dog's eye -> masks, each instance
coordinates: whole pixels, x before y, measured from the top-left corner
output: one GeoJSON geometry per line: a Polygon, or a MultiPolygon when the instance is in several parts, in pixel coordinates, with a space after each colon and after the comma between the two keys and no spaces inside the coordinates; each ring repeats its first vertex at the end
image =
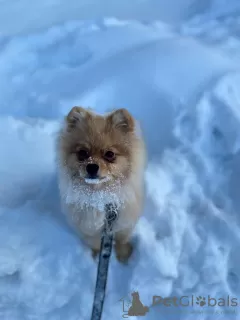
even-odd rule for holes
{"type": "Polygon", "coordinates": [[[79,161],[83,161],[89,158],[89,156],[90,156],[88,151],[84,149],[81,149],[77,151],[77,157],[79,161]]]}
{"type": "Polygon", "coordinates": [[[109,150],[110,151],[106,151],[104,155],[104,158],[108,161],[110,162],[114,161],[116,157],[114,152],[109,150]]]}

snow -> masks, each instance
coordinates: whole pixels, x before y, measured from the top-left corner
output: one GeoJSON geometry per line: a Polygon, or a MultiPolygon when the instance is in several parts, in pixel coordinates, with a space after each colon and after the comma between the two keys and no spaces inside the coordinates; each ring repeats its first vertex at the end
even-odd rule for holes
{"type": "Polygon", "coordinates": [[[157,20],[170,21],[173,23],[177,23],[187,16],[192,15],[196,12],[202,12],[207,9],[210,5],[204,1],[200,5],[198,0],[178,0],[178,5],[175,4],[175,0],[131,0],[133,1],[124,0],[120,1],[116,0],[105,0],[100,3],[94,0],[80,0],[82,1],[71,0],[67,2],[63,0],[55,0],[43,1],[35,3],[29,0],[11,1],[5,0],[1,0],[0,23],[0,29],[2,34],[9,34],[24,33],[30,30],[40,30],[55,24],[63,23],[69,20],[99,20],[106,17],[115,17],[121,20],[137,18],[146,21],[157,20]],[[14,17],[14,24],[10,18],[14,17]]]}
{"type": "MultiPolygon", "coordinates": [[[[54,144],[57,131],[64,115],[75,105],[91,106],[100,114],[114,107],[127,107],[141,123],[148,147],[148,164],[146,172],[146,199],[144,213],[135,230],[134,241],[136,249],[128,266],[120,265],[113,254],[111,258],[103,319],[121,319],[123,314],[121,298],[131,299],[131,292],[138,290],[144,306],[151,306],[153,294],[164,297],[199,296],[218,298],[234,297],[240,299],[240,273],[239,269],[240,231],[239,169],[240,153],[240,104],[239,37],[240,5],[238,1],[214,0],[210,2],[188,1],[159,1],[149,0],[131,3],[116,1],[105,10],[103,5],[69,2],[67,6],[60,0],[32,4],[29,0],[13,1],[2,0],[0,4],[0,88],[0,290],[0,320],[61,320],[90,319],[95,285],[97,266],[90,253],[66,222],[61,212],[57,183],[54,144]]],[[[182,320],[239,319],[238,308],[228,307],[200,307],[195,304],[193,308],[152,306],[144,318],[155,320],[177,319],[182,320]]]]}

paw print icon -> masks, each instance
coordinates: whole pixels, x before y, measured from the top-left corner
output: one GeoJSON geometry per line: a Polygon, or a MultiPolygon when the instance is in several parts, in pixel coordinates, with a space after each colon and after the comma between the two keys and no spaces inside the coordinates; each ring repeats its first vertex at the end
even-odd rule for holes
{"type": "Polygon", "coordinates": [[[202,307],[205,305],[206,305],[206,298],[201,296],[199,296],[195,299],[197,300],[196,303],[197,304],[202,307]]]}

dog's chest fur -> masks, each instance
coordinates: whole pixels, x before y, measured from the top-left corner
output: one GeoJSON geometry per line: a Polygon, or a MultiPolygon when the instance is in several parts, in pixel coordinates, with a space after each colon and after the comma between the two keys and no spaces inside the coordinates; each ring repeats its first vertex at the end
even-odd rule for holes
{"type": "Polygon", "coordinates": [[[114,186],[101,190],[95,190],[91,187],[83,186],[73,180],[66,177],[60,180],[60,187],[63,209],[69,221],[73,226],[75,228],[82,233],[89,236],[93,236],[101,231],[104,224],[105,210],[105,205],[111,203],[117,204],[119,216],[115,226],[115,230],[122,230],[128,222],[123,216],[122,211],[123,213],[128,203],[133,201],[134,197],[133,191],[127,186],[122,186],[119,184],[115,184],[114,186]]]}

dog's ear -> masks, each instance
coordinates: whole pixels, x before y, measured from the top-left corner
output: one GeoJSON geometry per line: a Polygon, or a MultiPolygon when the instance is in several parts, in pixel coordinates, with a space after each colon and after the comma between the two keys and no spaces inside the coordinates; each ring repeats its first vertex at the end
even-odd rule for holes
{"type": "Polygon", "coordinates": [[[83,122],[85,120],[86,120],[87,115],[87,111],[83,107],[75,106],[70,110],[70,111],[68,115],[66,116],[66,120],[68,127],[68,128],[72,128],[76,127],[77,124],[83,122]]]}
{"type": "Polygon", "coordinates": [[[109,122],[110,121],[111,126],[118,129],[123,131],[124,132],[130,132],[134,130],[134,120],[130,113],[125,109],[123,108],[113,111],[108,117],[109,122]]]}

